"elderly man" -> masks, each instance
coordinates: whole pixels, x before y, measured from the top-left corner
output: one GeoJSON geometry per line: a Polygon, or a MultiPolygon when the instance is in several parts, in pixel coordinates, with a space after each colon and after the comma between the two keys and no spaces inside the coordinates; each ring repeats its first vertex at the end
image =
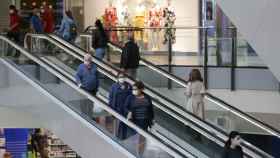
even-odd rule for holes
{"type": "MultiPolygon", "coordinates": [[[[79,65],[76,76],[76,81],[79,87],[83,89],[93,95],[96,95],[97,91],[98,91],[99,83],[97,67],[96,65],[92,63],[92,57],[90,54],[86,54],[84,58],[84,63],[79,65]]],[[[82,113],[87,115],[91,118],[93,114],[92,115],[93,108],[93,104],[91,103],[87,103],[90,101],[86,101],[86,102],[84,105],[82,102],[81,107],[81,109],[82,113]]]]}

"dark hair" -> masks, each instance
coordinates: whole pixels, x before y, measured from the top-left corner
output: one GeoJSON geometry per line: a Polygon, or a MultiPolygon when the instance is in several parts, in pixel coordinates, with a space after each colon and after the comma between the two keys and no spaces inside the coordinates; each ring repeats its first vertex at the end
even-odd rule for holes
{"type": "Polygon", "coordinates": [[[199,70],[198,69],[194,69],[190,72],[189,77],[189,82],[192,82],[199,81],[203,82],[203,79],[199,70]]]}
{"type": "Polygon", "coordinates": [[[236,131],[232,131],[229,135],[229,137],[225,144],[225,148],[230,148],[232,142],[230,141],[233,139],[237,137],[238,136],[240,136],[240,133],[236,131]]]}
{"type": "Polygon", "coordinates": [[[14,10],[16,14],[18,12],[16,6],[14,5],[10,5],[9,8],[10,10],[14,10]]]}
{"type": "Polygon", "coordinates": [[[73,20],[74,19],[73,16],[72,12],[69,10],[68,9],[65,13],[67,16],[68,17],[73,20]]]}
{"type": "Polygon", "coordinates": [[[14,10],[16,10],[16,6],[15,5],[11,5],[10,4],[9,9],[14,10]]]}
{"type": "Polygon", "coordinates": [[[97,19],[95,22],[95,26],[96,28],[100,33],[102,37],[106,38],[107,41],[107,35],[105,31],[102,23],[100,19],[97,19]]]}
{"type": "Polygon", "coordinates": [[[34,133],[37,134],[39,134],[41,131],[41,129],[37,128],[39,129],[35,129],[34,133]]]}
{"type": "Polygon", "coordinates": [[[138,81],[132,86],[134,86],[141,90],[145,88],[144,84],[142,83],[144,82],[138,81]]]}
{"type": "Polygon", "coordinates": [[[95,27],[100,31],[105,32],[104,29],[103,25],[100,19],[97,19],[95,22],[95,27]]]}

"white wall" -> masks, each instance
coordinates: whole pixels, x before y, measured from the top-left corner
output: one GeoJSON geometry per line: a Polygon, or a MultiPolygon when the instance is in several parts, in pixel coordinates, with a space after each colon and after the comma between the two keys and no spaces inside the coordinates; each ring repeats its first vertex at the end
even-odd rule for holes
{"type": "MultiPolygon", "coordinates": [[[[199,0],[173,0],[172,5],[175,9],[177,19],[176,22],[176,26],[198,26],[199,24],[199,0]]],[[[199,35],[197,30],[185,31],[187,30],[177,30],[176,34],[177,38],[176,44],[174,46],[174,50],[177,51],[198,52],[199,41],[198,36],[199,35]]],[[[108,4],[108,0],[102,0],[104,1],[96,0],[85,0],[85,26],[93,25],[96,17],[100,18],[103,13],[104,15],[104,11],[108,4]]],[[[127,0],[129,1],[137,1],[135,0],[127,0]]],[[[132,2],[128,3],[132,4],[132,2]]]]}
{"type": "MultiPolygon", "coordinates": [[[[176,26],[199,26],[199,0],[173,0],[173,5],[175,8],[177,18],[176,22],[176,26]]],[[[195,29],[193,30],[177,30],[176,32],[177,40],[175,46],[174,44],[174,49],[175,51],[194,52],[198,52],[199,48],[199,31],[195,29]]]]}
{"type": "Polygon", "coordinates": [[[258,54],[262,59],[266,65],[268,65],[270,69],[280,82],[280,72],[279,65],[280,55],[279,51],[280,23],[279,16],[280,12],[279,8],[280,4],[280,0],[221,0],[217,0],[217,2],[225,13],[237,27],[239,31],[252,46],[258,54]]]}

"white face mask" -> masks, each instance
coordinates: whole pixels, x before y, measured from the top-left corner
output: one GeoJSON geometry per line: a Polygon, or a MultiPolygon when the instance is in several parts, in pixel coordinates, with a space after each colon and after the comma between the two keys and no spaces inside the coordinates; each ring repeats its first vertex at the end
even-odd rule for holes
{"type": "Polygon", "coordinates": [[[86,66],[90,66],[91,63],[88,61],[84,61],[84,63],[86,66]]]}
{"type": "Polygon", "coordinates": [[[132,91],[133,95],[136,95],[134,96],[138,95],[138,90],[134,90],[132,91]]]}
{"type": "Polygon", "coordinates": [[[123,78],[119,78],[118,81],[119,83],[123,84],[125,81],[125,79],[123,78]]]}

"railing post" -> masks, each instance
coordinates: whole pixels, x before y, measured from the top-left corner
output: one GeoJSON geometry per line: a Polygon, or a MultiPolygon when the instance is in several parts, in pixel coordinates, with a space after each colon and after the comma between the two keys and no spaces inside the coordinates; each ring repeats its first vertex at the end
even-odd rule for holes
{"type": "Polygon", "coordinates": [[[204,85],[207,90],[208,88],[208,28],[206,28],[204,34],[204,63],[203,67],[204,71],[204,85]]]}
{"type": "MultiPolygon", "coordinates": [[[[168,72],[171,73],[172,73],[172,40],[171,36],[173,35],[169,34],[168,37],[168,72]]],[[[169,78],[168,80],[168,89],[171,89],[172,87],[172,82],[169,78]]],[[[167,29],[169,29],[168,27],[167,29]]]]}
{"type": "Polygon", "coordinates": [[[234,91],[236,90],[236,73],[235,69],[236,71],[237,61],[237,32],[236,28],[233,28],[232,31],[232,56],[231,60],[232,58],[231,65],[231,90],[234,91]]]}

